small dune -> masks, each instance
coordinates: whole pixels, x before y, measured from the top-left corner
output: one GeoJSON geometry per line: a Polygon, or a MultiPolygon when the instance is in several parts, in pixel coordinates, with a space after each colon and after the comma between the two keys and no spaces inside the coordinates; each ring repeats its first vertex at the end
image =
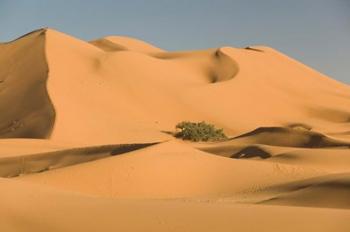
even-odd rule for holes
{"type": "Polygon", "coordinates": [[[282,205],[303,206],[307,206],[327,208],[335,208],[350,209],[350,201],[349,197],[350,191],[350,174],[345,173],[343,174],[336,174],[298,181],[280,185],[270,187],[261,191],[261,192],[266,194],[267,192],[274,196],[269,199],[261,201],[262,204],[282,205]]]}

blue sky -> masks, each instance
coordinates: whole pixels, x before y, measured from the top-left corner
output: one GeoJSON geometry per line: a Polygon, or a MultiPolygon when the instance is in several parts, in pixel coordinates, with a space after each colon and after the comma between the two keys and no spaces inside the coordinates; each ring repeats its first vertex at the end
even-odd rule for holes
{"type": "Polygon", "coordinates": [[[350,0],[187,0],[80,0],[0,0],[0,41],[8,41],[35,29],[43,27],[51,27],[85,40],[89,40],[109,35],[126,35],[144,40],[164,49],[173,50],[198,49],[225,46],[241,47],[251,45],[262,44],[273,47],[298,60],[340,81],[350,84],[350,0]]]}

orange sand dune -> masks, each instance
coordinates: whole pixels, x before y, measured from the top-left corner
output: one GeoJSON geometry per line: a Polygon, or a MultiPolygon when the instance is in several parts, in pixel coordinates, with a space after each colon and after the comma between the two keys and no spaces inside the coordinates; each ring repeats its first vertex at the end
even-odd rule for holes
{"type": "Polygon", "coordinates": [[[350,190],[349,186],[350,184],[350,173],[345,173],[343,174],[336,174],[323,176],[300,181],[293,182],[280,185],[272,186],[261,191],[265,195],[268,191],[271,195],[269,199],[263,200],[262,203],[269,204],[288,205],[320,207],[341,208],[350,209],[350,202],[349,198],[350,190]]]}
{"type": "Polygon", "coordinates": [[[137,39],[120,36],[109,36],[104,38],[103,38],[92,41],[90,43],[106,51],[116,51],[125,50],[138,52],[143,53],[152,53],[163,52],[163,50],[154,46],[137,39]]]}
{"type": "MultiPolygon", "coordinates": [[[[149,146],[153,145],[156,143],[133,144],[116,144],[87,147],[74,147],[63,149],[65,148],[50,147],[51,144],[44,143],[37,146],[35,151],[31,146],[28,150],[27,144],[23,142],[24,147],[27,153],[19,154],[24,151],[13,150],[10,152],[19,152],[16,155],[7,153],[6,155],[0,156],[0,177],[13,177],[26,174],[36,173],[82,163],[116,155],[122,154],[149,146]]],[[[8,145],[4,147],[9,147],[8,145]]]]}
{"type": "Polygon", "coordinates": [[[109,36],[89,42],[83,41],[52,29],[40,29],[7,43],[0,44],[0,175],[1,231],[269,231],[349,231],[350,155],[350,87],[319,73],[271,48],[260,46],[244,48],[223,47],[198,51],[183,51],[169,52],[136,39],[119,36],[109,36]],[[230,139],[222,142],[195,143],[179,141],[172,136],[176,123],[183,121],[206,121],[224,129],[230,139]]]}
{"type": "Polygon", "coordinates": [[[348,210],[311,208],[278,206],[266,206],[243,204],[236,204],[224,201],[216,201],[205,199],[154,200],[150,199],[136,200],[101,198],[85,196],[74,193],[13,180],[6,180],[0,179],[0,194],[1,204],[0,213],[1,217],[0,230],[11,232],[34,231],[122,231],[130,232],[147,231],[173,231],[177,232],[188,231],[200,231],[204,232],[221,231],[225,232],[238,231],[318,231],[322,232],[331,231],[347,232],[350,228],[349,222],[350,214],[348,210]]]}
{"type": "Polygon", "coordinates": [[[254,191],[270,185],[287,181],[298,180],[320,175],[324,172],[313,169],[267,162],[263,163],[256,161],[236,160],[212,155],[196,150],[187,145],[176,142],[168,142],[142,149],[123,155],[108,158],[73,166],[21,177],[19,179],[84,193],[104,196],[128,198],[156,198],[211,197],[233,197],[237,192],[246,191],[254,191]],[[256,170],[252,174],[251,170],[256,170]]]}

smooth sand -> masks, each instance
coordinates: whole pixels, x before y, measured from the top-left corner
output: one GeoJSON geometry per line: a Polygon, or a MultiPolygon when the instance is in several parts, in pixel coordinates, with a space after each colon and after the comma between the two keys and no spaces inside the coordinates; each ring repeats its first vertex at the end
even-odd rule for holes
{"type": "Polygon", "coordinates": [[[139,40],[120,36],[111,36],[86,42],[51,29],[40,29],[7,43],[0,44],[0,202],[0,231],[202,231],[350,231],[350,92],[350,88],[311,69],[271,48],[258,46],[247,49],[227,47],[197,51],[168,52],[139,40]],[[208,143],[194,143],[177,140],[171,135],[177,122],[184,120],[209,122],[223,128],[230,139],[224,142],[208,143]]]}

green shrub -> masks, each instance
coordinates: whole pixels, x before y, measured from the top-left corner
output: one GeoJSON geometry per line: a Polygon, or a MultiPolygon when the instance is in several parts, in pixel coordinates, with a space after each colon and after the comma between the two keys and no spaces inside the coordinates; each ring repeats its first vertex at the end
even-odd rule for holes
{"type": "Polygon", "coordinates": [[[196,123],[192,122],[185,121],[181,122],[176,125],[176,129],[180,131],[175,134],[176,137],[181,138],[185,140],[189,140],[197,142],[200,141],[218,141],[227,139],[227,136],[224,134],[223,129],[217,129],[213,126],[215,125],[205,123],[204,121],[196,123]]]}

